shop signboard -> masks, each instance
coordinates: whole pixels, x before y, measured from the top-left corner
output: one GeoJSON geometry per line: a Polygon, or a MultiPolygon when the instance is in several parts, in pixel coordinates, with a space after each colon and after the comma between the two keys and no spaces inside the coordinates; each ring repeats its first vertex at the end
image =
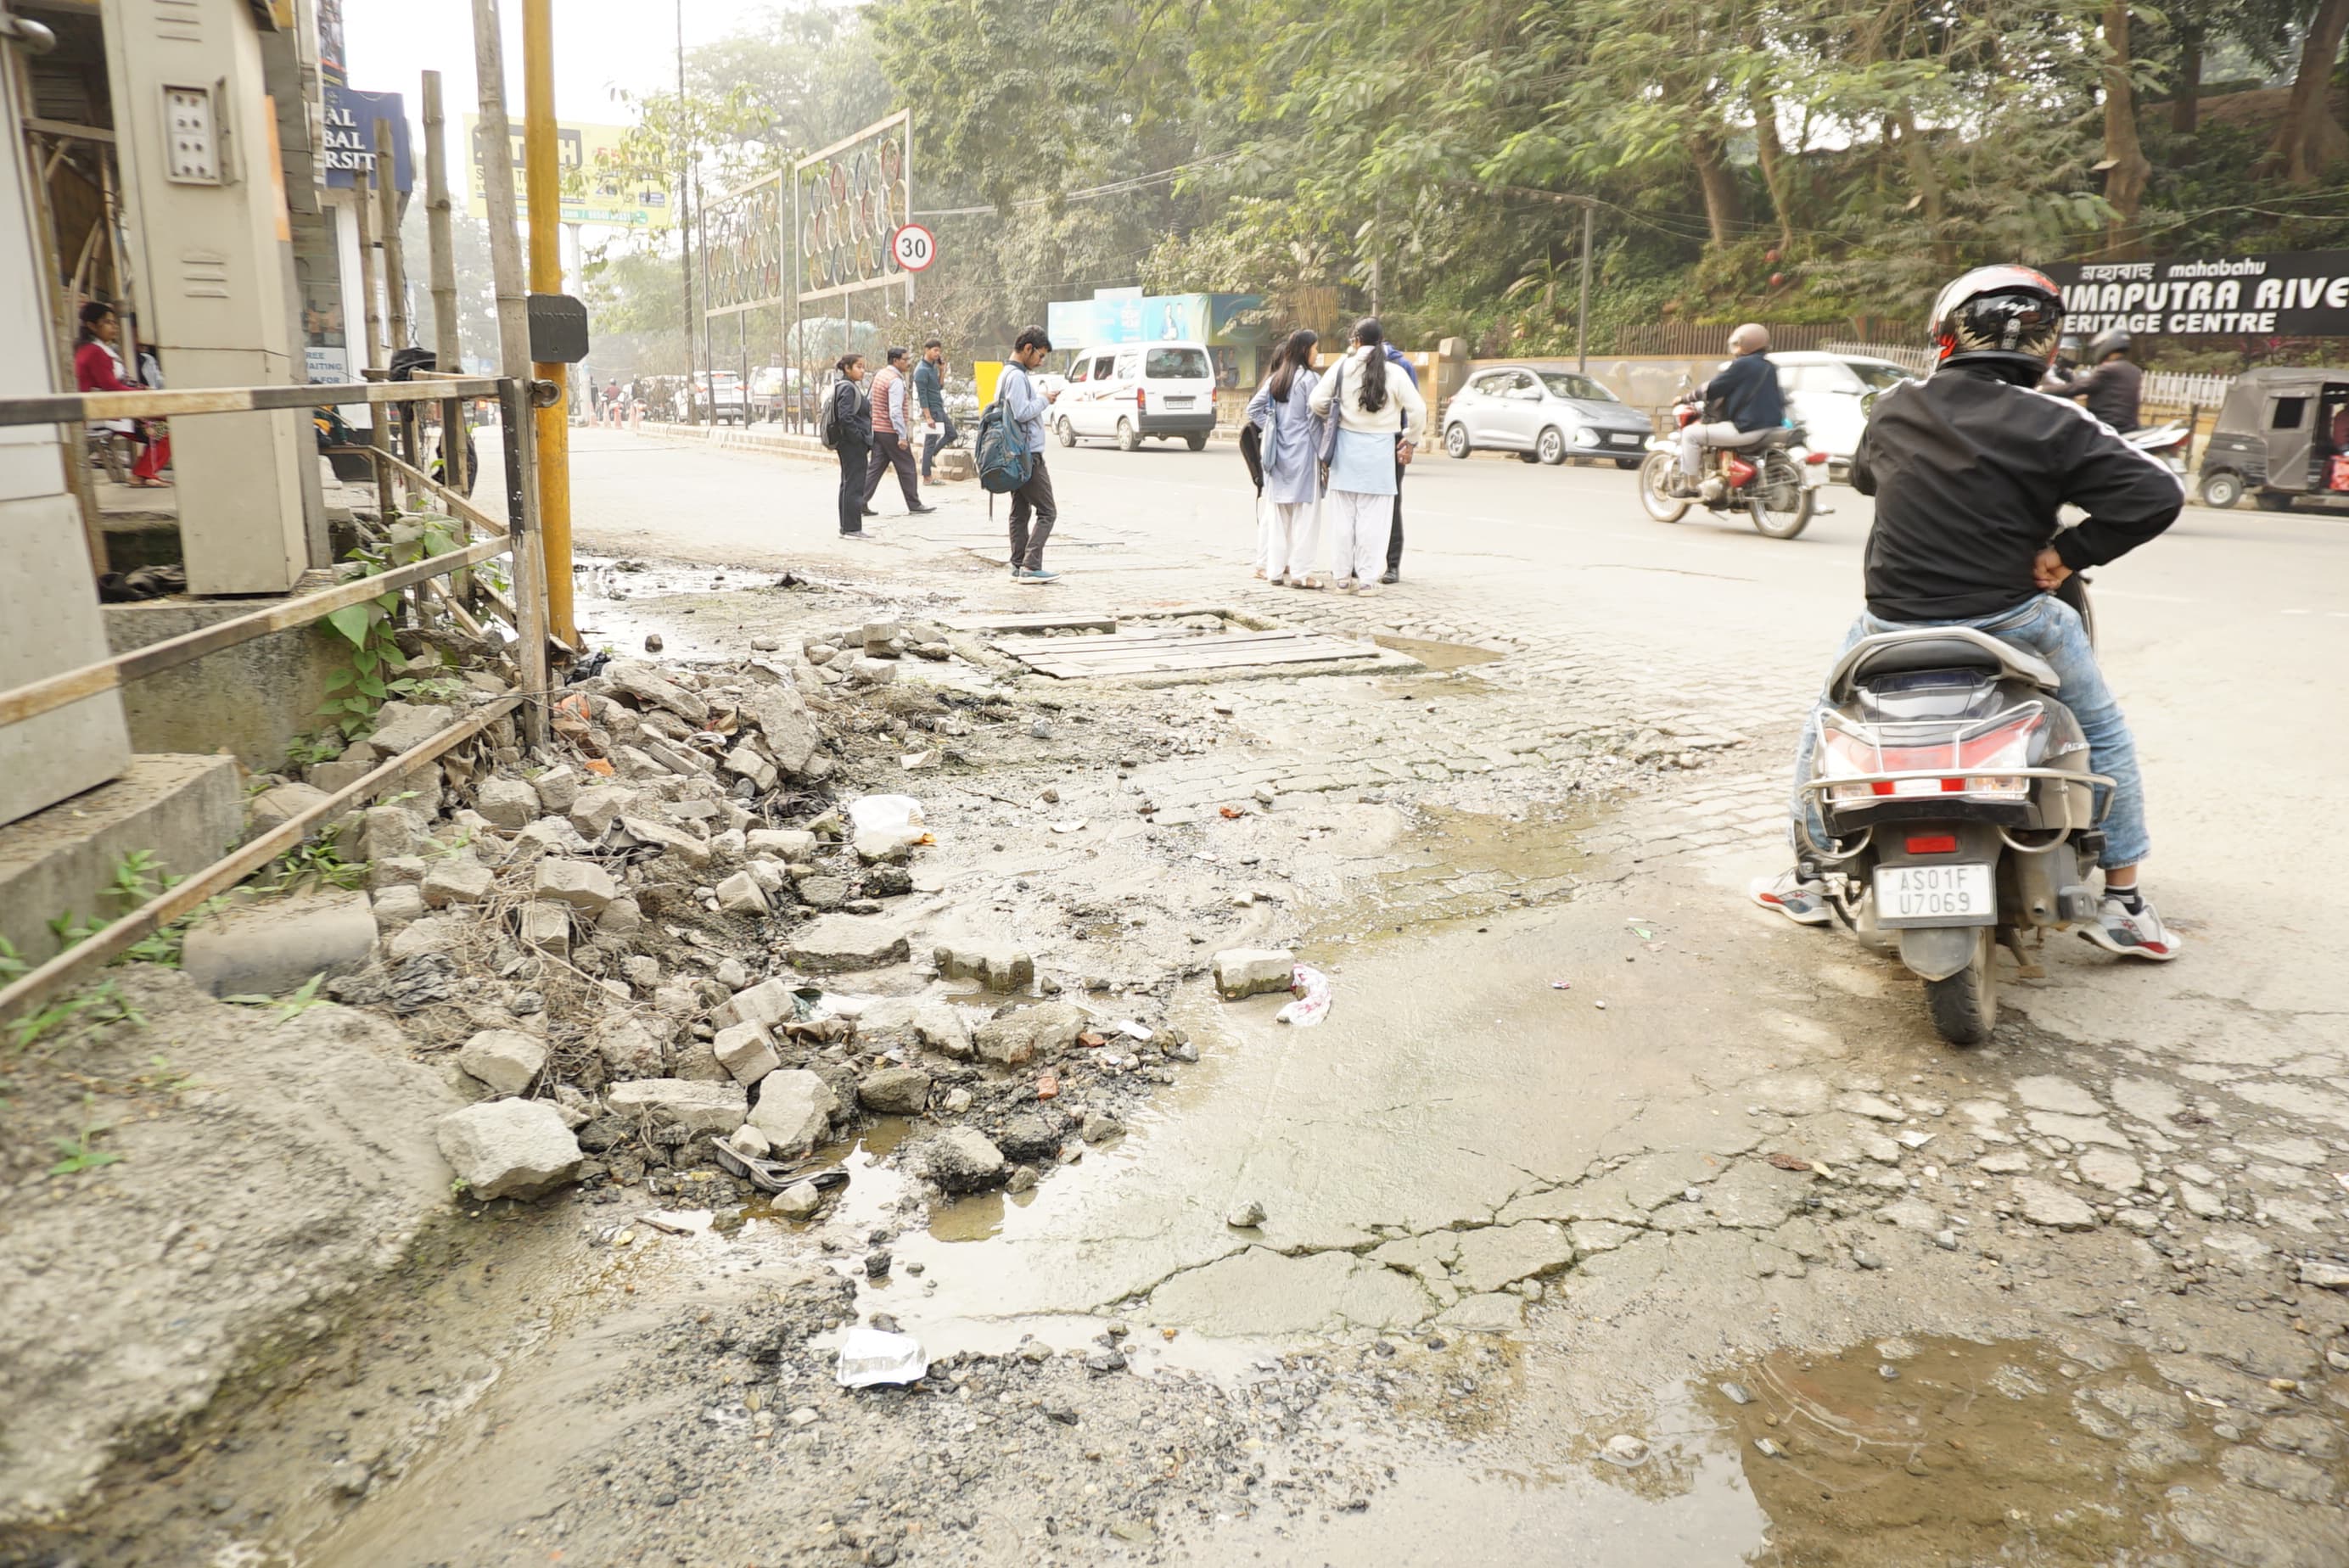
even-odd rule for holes
{"type": "Polygon", "coordinates": [[[2066,330],[2086,338],[2114,328],[2146,336],[2220,335],[2349,337],[2349,249],[2247,255],[2181,257],[2142,261],[2062,263],[2044,269],[2062,286],[2066,304],[2066,330]]]}

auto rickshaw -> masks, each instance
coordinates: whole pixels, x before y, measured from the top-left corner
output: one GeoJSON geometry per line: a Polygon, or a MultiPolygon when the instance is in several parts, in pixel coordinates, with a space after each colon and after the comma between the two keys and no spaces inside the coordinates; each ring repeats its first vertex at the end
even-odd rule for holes
{"type": "Polygon", "coordinates": [[[2349,369],[2262,367],[2244,372],[2233,380],[2208,442],[2199,470],[2199,495],[2205,505],[2231,508],[2248,492],[2261,509],[2284,511],[2299,506],[2349,511],[2349,369]]]}

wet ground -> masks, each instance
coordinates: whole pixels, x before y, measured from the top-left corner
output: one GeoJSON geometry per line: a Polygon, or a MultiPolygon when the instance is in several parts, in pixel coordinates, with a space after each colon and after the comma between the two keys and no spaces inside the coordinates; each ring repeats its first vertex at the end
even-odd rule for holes
{"type": "MultiPolygon", "coordinates": [[[[1064,972],[1147,987],[1202,1052],[1106,1140],[1030,1191],[921,1208],[885,1123],[847,1149],[849,1196],[812,1229],[732,1209],[705,1235],[670,1235],[641,1217],[675,1201],[626,1191],[460,1215],[401,1293],[209,1448],[133,1488],[87,1562],[299,1563],[1517,1562],[1604,1564],[2332,1564],[2349,1561],[2339,1492],[2349,1472],[2349,1299],[2324,1267],[2341,1245],[2343,1134],[2307,1011],[2229,1023],[2207,999],[2141,1030],[2111,1022],[2151,981],[2065,946],[1987,1048],[1960,1055],[1923,1030],[1913,981],[1878,959],[1738,907],[1746,851],[1688,844],[1679,821],[1754,810],[1733,772],[1773,773],[1775,759],[1624,744],[1644,722],[1604,722],[1536,770],[1452,756],[1448,767],[1252,800],[1247,770],[1308,730],[1412,738],[1486,712],[1497,740],[1527,706],[1522,665],[1436,616],[1377,636],[1424,670],[1147,692],[1017,682],[1049,721],[1033,756],[924,778],[946,830],[923,874],[1064,972]],[[1217,946],[1289,940],[1334,985],[1330,1020],[1302,1031],[1271,1021],[1280,998],[1218,1004],[1193,971],[1217,946]],[[829,1375],[841,1327],[878,1316],[922,1340],[934,1371],[911,1390],[839,1391],[829,1375]],[[1137,790],[1171,799],[1194,756],[1216,795],[1179,822],[1135,810],[1137,790]],[[1126,737],[1179,721],[1185,739],[1145,752],[1126,737]],[[2300,1062],[2297,1096],[2251,1068],[2300,1062]]],[[[582,615],[616,649],[658,630],[671,656],[714,655],[893,605],[940,614],[982,590],[953,554],[784,591],[771,569],[598,566],[582,615]]]]}

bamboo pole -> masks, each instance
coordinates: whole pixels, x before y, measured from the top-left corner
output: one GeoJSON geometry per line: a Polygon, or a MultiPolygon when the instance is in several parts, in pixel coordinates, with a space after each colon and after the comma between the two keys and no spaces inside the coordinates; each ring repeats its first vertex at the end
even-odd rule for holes
{"type": "MultiPolygon", "coordinates": [[[[423,72],[423,111],[426,139],[427,222],[429,287],[434,304],[436,368],[444,375],[461,373],[461,339],[453,256],[452,206],[448,175],[440,73],[423,72]]],[[[441,446],[444,475],[449,485],[460,491],[466,491],[470,478],[465,466],[465,432],[461,403],[453,398],[443,402],[441,412],[441,446]]]]}
{"type": "Polygon", "coordinates": [[[388,327],[386,349],[388,355],[409,346],[410,335],[407,314],[406,280],[403,247],[399,233],[400,201],[397,186],[392,121],[380,116],[374,120],[380,244],[382,248],[388,327]]]}
{"type": "MultiPolygon", "coordinates": [[[[562,214],[553,63],[552,0],[523,0],[525,110],[525,160],[530,222],[529,256],[530,287],[540,294],[562,294],[564,287],[561,245],[562,214]]],[[[554,383],[557,392],[553,404],[536,410],[536,472],[539,534],[545,564],[548,631],[560,641],[574,645],[571,521],[568,458],[569,409],[567,365],[544,361],[533,364],[533,376],[554,383]]]]}

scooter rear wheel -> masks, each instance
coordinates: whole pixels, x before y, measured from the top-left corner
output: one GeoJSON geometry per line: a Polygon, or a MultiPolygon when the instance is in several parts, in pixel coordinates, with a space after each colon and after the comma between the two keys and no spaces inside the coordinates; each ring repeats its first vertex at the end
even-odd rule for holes
{"type": "Polygon", "coordinates": [[[1994,963],[1996,947],[1992,927],[1978,927],[1974,954],[1965,968],[1943,979],[1924,981],[1928,1008],[1938,1034],[1953,1045],[1972,1046],[1986,1041],[1996,1023],[1997,1005],[1994,963]]]}

